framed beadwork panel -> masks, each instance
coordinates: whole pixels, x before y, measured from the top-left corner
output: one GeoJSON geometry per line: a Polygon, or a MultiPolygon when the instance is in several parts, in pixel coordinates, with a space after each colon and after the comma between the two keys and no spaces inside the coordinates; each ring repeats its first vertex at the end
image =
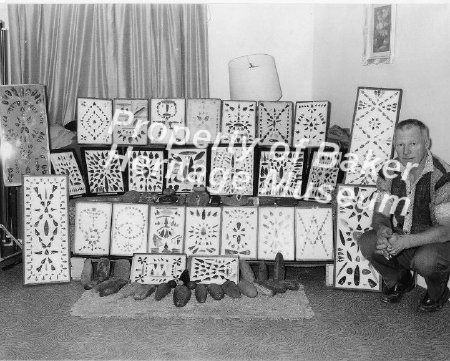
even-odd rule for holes
{"type": "Polygon", "coordinates": [[[76,202],[75,229],[74,242],[72,246],[72,252],[77,255],[88,256],[102,256],[109,255],[111,234],[112,203],[102,202],[76,202]]]}
{"type": "Polygon", "coordinates": [[[113,112],[113,101],[109,99],[85,98],[77,98],[77,136],[78,144],[112,144],[112,133],[110,130],[112,122],[113,112]]]}
{"type": "Polygon", "coordinates": [[[194,187],[206,186],[206,175],[207,153],[207,149],[185,148],[173,148],[168,151],[168,163],[166,173],[166,188],[174,189],[176,192],[183,193],[191,192],[194,187]]]}
{"type": "Polygon", "coordinates": [[[46,108],[45,85],[28,84],[26,85],[0,85],[0,142],[1,146],[3,179],[6,187],[22,185],[22,175],[45,175],[50,173],[50,159],[48,125],[46,108]]]}
{"type": "Polygon", "coordinates": [[[258,186],[258,196],[265,196],[288,197],[301,196],[303,175],[304,153],[292,151],[287,152],[279,151],[268,151],[262,150],[260,153],[258,186]]]}
{"type": "Polygon", "coordinates": [[[196,282],[200,282],[204,284],[212,284],[210,283],[222,284],[228,280],[235,282],[237,284],[239,281],[239,258],[236,256],[192,256],[189,260],[190,279],[196,282]]]}
{"type": "Polygon", "coordinates": [[[24,221],[23,260],[24,285],[36,284],[70,282],[70,262],[68,210],[68,197],[69,193],[67,175],[49,175],[47,176],[23,176],[24,221]]]}
{"type": "Polygon", "coordinates": [[[132,190],[140,192],[162,192],[163,188],[164,172],[164,151],[139,148],[138,150],[131,150],[128,167],[128,191],[132,190]]]}
{"type": "Polygon", "coordinates": [[[188,140],[188,144],[194,144],[194,136],[197,132],[202,131],[198,136],[198,143],[201,144],[203,143],[199,140],[206,137],[206,132],[210,133],[210,141],[207,143],[213,143],[220,129],[221,113],[221,99],[187,99],[186,120],[186,125],[190,131],[190,135],[188,140]]]}
{"type": "Polygon", "coordinates": [[[211,194],[224,195],[230,195],[234,194],[241,195],[253,195],[254,181],[254,148],[250,148],[245,151],[240,147],[216,147],[211,150],[211,171],[209,177],[209,190],[211,194]]]}
{"type": "Polygon", "coordinates": [[[235,143],[244,143],[244,138],[246,143],[251,143],[255,139],[256,131],[256,113],[257,103],[249,101],[235,101],[227,100],[223,102],[221,127],[223,136],[228,138],[228,141],[224,141],[223,143],[227,143],[233,139],[235,143]]]}
{"type": "Polygon", "coordinates": [[[331,261],[334,259],[333,244],[333,219],[331,207],[315,207],[303,208],[299,207],[295,209],[295,228],[296,250],[296,261],[331,261]]]}
{"type": "Polygon", "coordinates": [[[341,152],[322,154],[318,151],[313,153],[312,161],[308,177],[308,184],[307,188],[308,192],[308,199],[318,201],[322,203],[330,203],[332,200],[332,195],[336,187],[340,168],[339,167],[342,155],[341,152]]]}
{"type": "Polygon", "coordinates": [[[51,162],[54,173],[59,175],[63,175],[67,174],[69,182],[69,195],[73,197],[74,196],[81,196],[87,192],[86,188],[86,184],[83,176],[81,172],[81,167],[74,150],[52,150],[50,156],[51,162]]]}
{"type": "Polygon", "coordinates": [[[284,260],[293,261],[295,260],[295,234],[294,229],[295,215],[295,211],[294,207],[259,207],[258,214],[258,243],[257,247],[258,251],[258,259],[263,260],[274,260],[278,252],[282,253],[284,260]]]}
{"type": "Polygon", "coordinates": [[[124,173],[121,169],[121,160],[119,157],[121,153],[120,149],[111,150],[110,148],[82,148],[81,151],[84,167],[86,171],[89,194],[117,194],[125,192],[125,180],[124,173]]]}
{"type": "Polygon", "coordinates": [[[184,251],[188,256],[193,255],[219,255],[220,247],[221,219],[221,207],[186,207],[185,247],[184,251]]]}
{"type": "Polygon", "coordinates": [[[222,207],[222,220],[221,255],[236,255],[244,259],[257,259],[257,251],[258,207],[222,207]]]}
{"type": "Polygon", "coordinates": [[[378,173],[384,162],[390,159],[393,154],[393,140],[395,128],[398,121],[401,105],[402,89],[369,88],[359,87],[355,107],[352,129],[351,141],[349,153],[356,155],[358,159],[357,165],[353,171],[346,171],[345,184],[366,185],[375,185],[378,173]],[[365,161],[369,162],[377,157],[381,159],[375,163],[375,171],[371,171],[370,167],[365,170],[362,167],[365,161]]]}
{"type": "Polygon", "coordinates": [[[165,283],[171,280],[178,280],[181,274],[186,268],[186,254],[180,254],[175,255],[167,254],[159,254],[137,253],[133,255],[130,278],[132,283],[136,282],[144,284],[160,284],[165,283]]]}
{"type": "Polygon", "coordinates": [[[303,138],[309,139],[309,143],[304,145],[308,147],[320,146],[321,143],[326,141],[326,137],[329,125],[330,105],[329,101],[303,101],[301,102],[296,102],[296,107],[294,127],[293,144],[294,146],[300,143],[303,138]]]}
{"type": "Polygon", "coordinates": [[[381,278],[379,274],[364,257],[361,253],[357,242],[358,238],[365,232],[371,229],[371,224],[376,193],[376,187],[372,186],[359,186],[340,184],[338,188],[337,211],[335,256],[334,287],[343,289],[381,291],[381,278]]]}
{"type": "Polygon", "coordinates": [[[135,253],[147,253],[147,247],[148,222],[149,214],[149,206],[146,204],[116,203],[113,206],[112,228],[110,254],[114,256],[131,256],[135,253]]]}
{"type": "Polygon", "coordinates": [[[114,99],[114,111],[118,110],[123,111],[131,112],[134,118],[131,122],[127,114],[121,113],[118,117],[119,124],[114,124],[113,135],[113,143],[120,145],[146,145],[148,136],[147,131],[149,126],[148,121],[148,99],[114,99]]]}
{"type": "Polygon", "coordinates": [[[290,145],[292,140],[293,110],[293,103],[286,101],[262,101],[258,103],[258,131],[259,145],[270,146],[277,142],[282,142],[290,145]]]}
{"type": "Polygon", "coordinates": [[[164,254],[171,253],[178,254],[183,252],[184,244],[185,216],[185,206],[168,206],[150,205],[150,224],[148,238],[148,251],[151,253],[160,253],[164,254]]]}
{"type": "Polygon", "coordinates": [[[151,124],[149,130],[148,129],[149,135],[150,143],[155,144],[167,144],[172,136],[174,135],[175,139],[179,140],[185,137],[185,133],[181,131],[176,134],[173,134],[174,128],[176,126],[181,127],[185,127],[185,99],[176,98],[174,99],[151,99],[150,103],[151,111],[151,124]]]}

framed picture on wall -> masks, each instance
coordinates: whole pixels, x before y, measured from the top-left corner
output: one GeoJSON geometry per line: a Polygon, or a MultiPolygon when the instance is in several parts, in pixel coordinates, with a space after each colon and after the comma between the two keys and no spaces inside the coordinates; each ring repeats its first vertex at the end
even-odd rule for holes
{"type": "Polygon", "coordinates": [[[372,4],[370,5],[366,5],[365,10],[364,43],[363,65],[375,64],[392,63],[393,61],[395,43],[396,19],[396,6],[394,5],[385,4],[377,5],[372,4]]]}

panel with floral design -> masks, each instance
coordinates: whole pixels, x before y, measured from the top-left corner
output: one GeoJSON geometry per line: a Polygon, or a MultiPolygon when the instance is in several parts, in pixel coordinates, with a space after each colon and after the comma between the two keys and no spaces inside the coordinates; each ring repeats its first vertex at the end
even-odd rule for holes
{"type": "Polygon", "coordinates": [[[146,145],[148,136],[147,134],[148,124],[148,99],[114,99],[114,110],[128,111],[132,113],[134,117],[134,120],[128,124],[129,120],[128,115],[121,113],[118,118],[118,121],[125,124],[115,124],[113,131],[113,143],[121,145],[146,145]]]}
{"type": "Polygon", "coordinates": [[[112,135],[110,130],[113,114],[112,108],[113,104],[112,100],[108,99],[84,98],[78,98],[77,103],[77,135],[79,144],[112,144],[112,135]]]}
{"type": "Polygon", "coordinates": [[[255,139],[256,131],[256,110],[257,106],[256,102],[240,101],[227,101],[229,100],[223,102],[222,118],[222,124],[221,124],[223,136],[227,136],[229,140],[233,139],[235,143],[246,143],[251,143],[255,139]]]}
{"type": "Polygon", "coordinates": [[[167,144],[173,135],[177,141],[178,140],[183,139],[186,135],[181,131],[174,134],[174,126],[185,127],[185,99],[177,98],[175,99],[151,99],[151,127],[155,128],[149,128],[149,133],[150,143],[157,144],[167,144]],[[157,124],[161,126],[154,126],[157,124]]]}
{"type": "Polygon", "coordinates": [[[184,148],[182,149],[170,149],[168,155],[168,161],[166,177],[166,188],[174,189],[177,192],[188,192],[192,191],[194,187],[206,186],[206,171],[207,153],[206,149],[184,148]]]}
{"type": "MultiPolygon", "coordinates": [[[[213,143],[220,129],[221,105],[221,99],[188,99],[187,104],[186,125],[189,129],[190,133],[188,143],[193,144],[195,134],[199,131],[207,131],[210,135],[210,141],[207,143],[213,143]]],[[[205,132],[199,133],[198,143],[201,144],[203,143],[199,140],[206,137],[205,132]]]]}
{"type": "Polygon", "coordinates": [[[329,121],[329,101],[310,101],[306,102],[296,102],[296,111],[294,127],[294,133],[293,146],[298,145],[302,138],[309,139],[309,143],[305,145],[309,147],[320,146],[321,142],[325,142],[329,121]]]}
{"type": "Polygon", "coordinates": [[[46,107],[45,89],[43,85],[6,85],[0,86],[0,139],[3,170],[3,178],[5,186],[22,186],[22,175],[42,175],[50,173],[50,160],[48,127],[46,107]]]}
{"type": "Polygon", "coordinates": [[[131,256],[135,253],[147,253],[148,215],[148,204],[137,204],[115,203],[113,206],[113,211],[112,230],[110,254],[114,256],[131,256]]]}
{"type": "Polygon", "coordinates": [[[354,170],[346,173],[345,184],[366,185],[375,185],[378,173],[384,162],[391,158],[393,146],[393,139],[395,127],[398,121],[401,103],[402,90],[398,89],[366,88],[358,88],[357,100],[355,106],[355,113],[353,121],[351,143],[349,152],[358,156],[358,163],[354,170]],[[377,157],[380,159],[375,164],[375,168],[372,172],[370,167],[365,170],[362,167],[365,162],[369,162],[377,157]]]}
{"type": "Polygon", "coordinates": [[[211,150],[211,168],[209,190],[212,194],[225,195],[237,194],[240,195],[253,195],[254,147],[248,153],[244,153],[243,149],[239,147],[233,147],[229,149],[228,147],[218,147],[211,150]]]}
{"type": "Polygon", "coordinates": [[[304,154],[300,151],[297,155],[294,151],[287,152],[287,153],[275,151],[262,151],[260,159],[258,190],[258,196],[266,196],[289,197],[300,196],[301,192],[304,154]]]}
{"type": "Polygon", "coordinates": [[[128,183],[129,191],[148,192],[162,192],[163,188],[163,180],[164,152],[162,151],[140,149],[131,151],[130,154],[128,169],[128,183]]]}
{"type": "Polygon", "coordinates": [[[282,142],[289,145],[291,143],[292,133],[293,103],[284,101],[277,102],[273,101],[258,102],[258,136],[260,145],[266,145],[270,146],[277,142],[282,142]]]}
{"type": "Polygon", "coordinates": [[[75,232],[74,243],[72,249],[73,253],[78,255],[97,256],[109,255],[111,226],[112,208],[112,203],[98,202],[76,202],[75,232]]]}
{"type": "Polygon", "coordinates": [[[152,205],[150,208],[150,225],[148,237],[148,249],[150,253],[182,253],[184,244],[185,212],[185,206],[162,206],[152,205]]]}
{"type": "Polygon", "coordinates": [[[186,255],[182,254],[175,255],[165,254],[158,254],[140,253],[133,255],[130,278],[132,283],[136,282],[144,284],[160,284],[165,283],[171,280],[177,280],[186,268],[186,255]]]}
{"type": "Polygon", "coordinates": [[[216,283],[217,284],[222,284],[228,280],[235,282],[237,284],[239,281],[239,258],[236,256],[192,256],[190,260],[190,277],[192,281],[199,282],[206,284],[216,283]]]}
{"type": "Polygon", "coordinates": [[[376,193],[376,187],[366,186],[338,185],[338,192],[343,195],[337,205],[336,246],[334,281],[335,288],[379,291],[381,288],[381,279],[378,273],[364,257],[361,253],[357,240],[363,233],[371,229],[371,223],[376,193]]]}
{"type": "Polygon", "coordinates": [[[221,250],[221,255],[236,255],[244,259],[257,259],[257,237],[258,215],[258,208],[254,207],[223,207],[222,212],[222,227],[221,250]]]}
{"type": "Polygon", "coordinates": [[[47,283],[70,282],[70,254],[68,232],[68,191],[67,177],[59,175],[49,176],[24,176],[23,192],[24,202],[24,227],[23,250],[24,284],[38,284],[47,283]]]}
{"type": "Polygon", "coordinates": [[[285,260],[295,260],[295,244],[294,221],[295,223],[294,207],[260,207],[258,213],[259,213],[258,228],[258,259],[265,260],[274,260],[278,252],[281,252],[285,260]]]}
{"type": "Polygon", "coordinates": [[[220,248],[221,215],[221,207],[186,207],[186,219],[185,242],[185,253],[188,255],[218,255],[220,248]]]}

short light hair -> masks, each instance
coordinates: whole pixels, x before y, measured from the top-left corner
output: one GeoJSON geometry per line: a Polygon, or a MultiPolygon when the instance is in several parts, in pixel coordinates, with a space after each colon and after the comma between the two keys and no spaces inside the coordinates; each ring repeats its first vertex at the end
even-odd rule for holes
{"type": "Polygon", "coordinates": [[[422,136],[426,139],[424,140],[428,140],[430,139],[429,132],[429,128],[421,121],[417,119],[407,119],[401,121],[395,126],[395,130],[398,130],[409,129],[413,127],[417,127],[420,129],[422,136]]]}

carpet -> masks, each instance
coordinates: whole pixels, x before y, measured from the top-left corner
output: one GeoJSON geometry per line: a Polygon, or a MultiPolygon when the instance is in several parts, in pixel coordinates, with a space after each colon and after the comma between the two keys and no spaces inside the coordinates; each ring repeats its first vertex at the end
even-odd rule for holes
{"type": "Polygon", "coordinates": [[[209,294],[205,303],[201,304],[196,301],[194,293],[186,306],[178,308],[173,305],[173,292],[160,301],[155,301],[153,294],[145,300],[137,301],[130,297],[121,299],[116,295],[101,297],[95,291],[85,291],[80,298],[71,308],[71,315],[83,318],[116,317],[121,318],[144,318],[209,319],[269,320],[293,320],[312,319],[314,315],[304,290],[301,286],[298,291],[288,291],[283,294],[277,294],[271,297],[267,296],[258,296],[254,298],[242,297],[238,299],[233,299],[227,296],[220,301],[214,300],[209,294]]]}

